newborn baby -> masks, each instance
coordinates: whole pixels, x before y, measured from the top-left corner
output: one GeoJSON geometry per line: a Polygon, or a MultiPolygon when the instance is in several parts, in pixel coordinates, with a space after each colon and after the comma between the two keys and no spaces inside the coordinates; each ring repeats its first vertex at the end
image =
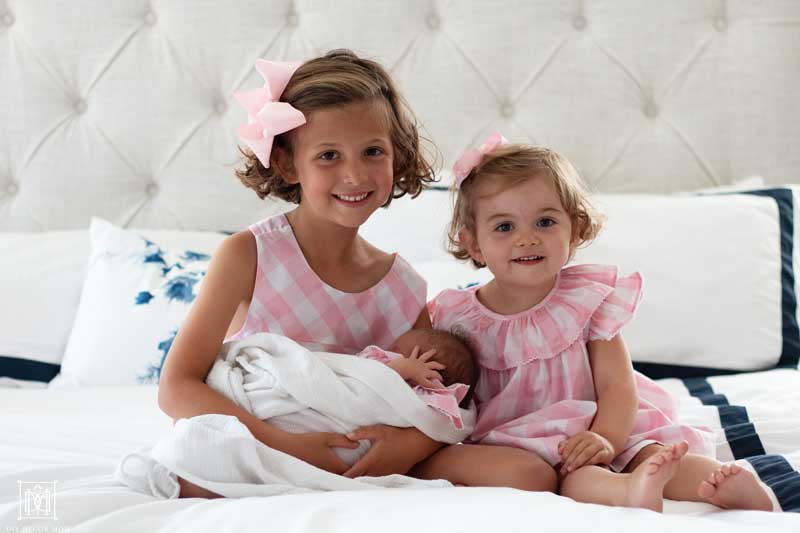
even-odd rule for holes
{"type": "MultiPolygon", "coordinates": [[[[403,427],[415,427],[435,440],[451,444],[467,438],[474,428],[475,411],[469,409],[478,374],[477,364],[468,345],[448,332],[429,329],[414,329],[400,336],[387,350],[376,346],[369,346],[355,354],[315,352],[288,338],[277,334],[261,333],[223,345],[219,358],[212,366],[206,379],[210,387],[260,419],[290,433],[328,432],[346,434],[360,427],[381,424],[403,427]],[[406,382],[395,380],[397,374],[406,382]]],[[[350,466],[369,449],[370,441],[364,440],[354,449],[335,447],[334,452],[350,466]]]]}
{"type": "Polygon", "coordinates": [[[397,372],[404,380],[413,382],[417,385],[426,389],[436,389],[447,388],[460,383],[468,388],[459,403],[459,407],[468,408],[477,382],[478,372],[472,351],[462,339],[445,331],[430,329],[413,329],[400,336],[386,352],[375,346],[370,346],[361,351],[357,356],[381,361],[397,372]]]}

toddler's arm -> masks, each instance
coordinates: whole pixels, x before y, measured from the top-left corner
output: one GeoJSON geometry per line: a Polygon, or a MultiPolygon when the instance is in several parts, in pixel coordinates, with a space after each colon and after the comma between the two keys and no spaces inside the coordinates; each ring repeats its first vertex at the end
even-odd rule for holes
{"type": "Polygon", "coordinates": [[[608,341],[598,340],[588,342],[589,356],[597,399],[597,412],[590,430],[603,436],[611,443],[617,455],[622,452],[632,430],[638,406],[638,398],[631,360],[621,334],[608,341]]]}

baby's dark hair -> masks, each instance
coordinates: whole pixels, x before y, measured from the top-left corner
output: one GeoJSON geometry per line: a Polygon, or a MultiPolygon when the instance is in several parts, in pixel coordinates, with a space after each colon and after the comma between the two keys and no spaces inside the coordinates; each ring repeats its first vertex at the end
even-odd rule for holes
{"type": "Polygon", "coordinates": [[[444,385],[449,386],[455,383],[461,383],[469,386],[469,390],[458,406],[468,408],[473,397],[479,374],[474,353],[467,340],[447,331],[432,329],[415,329],[414,332],[424,336],[426,346],[421,348],[423,352],[431,348],[436,348],[437,352],[432,359],[446,366],[444,370],[439,371],[442,376],[444,385]]]}
{"type": "MultiPolygon", "coordinates": [[[[280,102],[287,102],[306,115],[315,110],[340,107],[348,104],[365,102],[374,104],[377,111],[385,114],[389,126],[394,155],[393,164],[394,184],[392,193],[382,207],[388,206],[393,198],[399,198],[406,194],[416,197],[428,184],[434,181],[434,172],[421,146],[416,119],[385,69],[379,63],[358,56],[349,49],[331,50],[323,56],[305,62],[294,72],[280,98],[280,102]]],[[[245,186],[254,190],[261,199],[272,196],[297,204],[301,203],[301,191],[299,183],[290,183],[281,176],[276,164],[276,151],[282,150],[292,159],[295,130],[275,136],[269,168],[265,168],[249,148],[239,148],[244,156],[244,166],[236,170],[236,174],[245,186]]]]}

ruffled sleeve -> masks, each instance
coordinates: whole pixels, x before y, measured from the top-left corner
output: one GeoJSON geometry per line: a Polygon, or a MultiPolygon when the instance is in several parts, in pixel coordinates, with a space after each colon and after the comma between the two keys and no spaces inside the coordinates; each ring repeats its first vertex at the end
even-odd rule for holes
{"type": "Polygon", "coordinates": [[[631,321],[641,300],[642,292],[642,277],[637,271],[625,277],[617,278],[613,286],[613,290],[593,313],[589,326],[588,340],[609,340],[616,336],[625,325],[631,321]]]}
{"type": "Polygon", "coordinates": [[[467,385],[459,383],[455,383],[447,387],[440,383],[440,388],[434,389],[416,385],[413,390],[421,400],[429,406],[446,415],[450,420],[455,429],[460,430],[464,428],[464,424],[461,415],[461,411],[459,404],[466,395],[469,389],[467,385]]]}
{"type": "Polygon", "coordinates": [[[374,360],[388,365],[390,361],[400,355],[386,351],[379,347],[374,345],[369,345],[356,355],[359,357],[374,360]]]}

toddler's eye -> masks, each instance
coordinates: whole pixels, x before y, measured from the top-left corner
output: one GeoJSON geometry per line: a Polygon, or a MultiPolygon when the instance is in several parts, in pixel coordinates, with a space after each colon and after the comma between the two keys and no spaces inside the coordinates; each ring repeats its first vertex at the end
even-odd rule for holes
{"type": "Polygon", "coordinates": [[[333,160],[337,158],[338,158],[338,153],[335,151],[325,151],[319,155],[319,159],[326,160],[333,160]]]}
{"type": "Polygon", "coordinates": [[[367,149],[366,149],[364,153],[368,156],[376,156],[381,155],[385,153],[383,149],[379,147],[371,147],[367,149]]]}
{"type": "Polygon", "coordinates": [[[500,224],[495,227],[495,231],[502,232],[506,232],[511,231],[512,227],[511,223],[505,222],[500,224]]]}
{"type": "Polygon", "coordinates": [[[550,227],[556,224],[555,220],[551,218],[542,218],[537,222],[537,226],[545,228],[550,227]]]}

